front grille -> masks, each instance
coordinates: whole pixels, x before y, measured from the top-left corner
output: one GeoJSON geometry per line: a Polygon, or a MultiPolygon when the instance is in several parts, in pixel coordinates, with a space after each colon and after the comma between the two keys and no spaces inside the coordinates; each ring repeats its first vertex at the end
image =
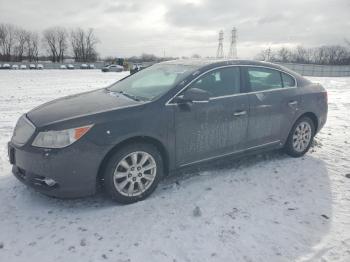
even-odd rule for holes
{"type": "Polygon", "coordinates": [[[25,115],[22,115],[19,119],[15,127],[11,141],[11,142],[15,144],[15,145],[22,146],[29,140],[34,133],[35,131],[35,126],[29,121],[25,115]]]}

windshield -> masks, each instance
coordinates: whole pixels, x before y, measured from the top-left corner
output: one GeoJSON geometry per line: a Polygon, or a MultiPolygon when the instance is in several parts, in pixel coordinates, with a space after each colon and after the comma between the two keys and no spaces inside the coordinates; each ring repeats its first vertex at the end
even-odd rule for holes
{"type": "Polygon", "coordinates": [[[109,91],[122,93],[127,96],[135,98],[141,100],[153,100],[159,97],[164,94],[177,84],[183,80],[193,72],[195,71],[196,67],[192,66],[171,64],[156,64],[128,77],[117,82],[108,88],[109,91]]]}

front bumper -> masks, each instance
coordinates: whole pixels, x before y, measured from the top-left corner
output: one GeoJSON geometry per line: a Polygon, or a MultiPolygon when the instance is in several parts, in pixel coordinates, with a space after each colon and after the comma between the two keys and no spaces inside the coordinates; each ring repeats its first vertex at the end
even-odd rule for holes
{"type": "Polygon", "coordinates": [[[104,155],[97,146],[90,144],[80,144],[79,146],[73,145],[66,148],[58,149],[50,149],[36,148],[31,146],[17,147],[12,143],[8,143],[10,161],[13,166],[12,171],[15,176],[23,183],[47,195],[63,198],[73,198],[93,195],[96,191],[98,169],[104,155]],[[54,186],[45,182],[46,180],[55,181],[54,186]]]}

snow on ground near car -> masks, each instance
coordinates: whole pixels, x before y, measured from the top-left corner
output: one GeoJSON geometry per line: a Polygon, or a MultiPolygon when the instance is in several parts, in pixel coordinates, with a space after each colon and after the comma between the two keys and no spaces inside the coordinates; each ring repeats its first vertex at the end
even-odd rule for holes
{"type": "Polygon", "coordinates": [[[123,77],[127,73],[105,73],[95,70],[77,70],[71,71],[46,70],[42,71],[0,71],[0,261],[161,261],[350,261],[350,179],[345,176],[350,173],[350,78],[309,78],[323,84],[329,92],[329,120],[317,138],[311,152],[302,158],[294,159],[277,152],[235,160],[218,161],[214,166],[202,166],[166,179],[149,199],[132,205],[122,206],[112,202],[102,194],[90,198],[74,200],[59,200],[44,196],[24,186],[12,176],[7,158],[6,143],[10,138],[15,122],[19,116],[37,105],[62,96],[105,86],[123,77]]]}

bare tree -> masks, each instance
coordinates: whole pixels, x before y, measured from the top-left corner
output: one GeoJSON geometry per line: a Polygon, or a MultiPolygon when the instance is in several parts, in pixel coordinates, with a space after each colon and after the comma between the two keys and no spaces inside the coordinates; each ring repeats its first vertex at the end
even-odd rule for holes
{"type": "Polygon", "coordinates": [[[52,62],[56,62],[58,58],[57,43],[56,35],[52,29],[46,29],[43,33],[43,42],[45,46],[46,44],[47,49],[51,56],[51,60],[52,62]]]}
{"type": "Polygon", "coordinates": [[[310,63],[311,59],[312,50],[308,48],[305,48],[301,46],[297,46],[295,50],[293,51],[292,52],[292,62],[303,63],[310,63]]]}
{"type": "Polygon", "coordinates": [[[0,48],[2,56],[3,61],[11,61],[11,57],[13,50],[15,42],[16,27],[10,24],[0,24],[0,48]]]}
{"type": "Polygon", "coordinates": [[[84,42],[85,35],[84,31],[80,28],[78,28],[76,29],[71,31],[71,34],[70,39],[74,56],[76,62],[77,61],[82,61],[84,56],[85,48],[85,40],[84,42]]]}
{"type": "Polygon", "coordinates": [[[96,45],[97,45],[99,41],[97,37],[95,36],[94,31],[91,27],[87,30],[86,37],[86,41],[85,39],[86,45],[86,54],[85,61],[96,61],[97,57],[96,45]]]}
{"type": "Polygon", "coordinates": [[[78,28],[71,31],[71,35],[70,38],[75,61],[84,62],[95,61],[97,57],[97,55],[96,46],[99,41],[95,35],[93,29],[91,28],[86,31],[86,33],[82,28],[78,28]]]}
{"type": "Polygon", "coordinates": [[[292,60],[292,52],[287,48],[283,47],[277,51],[277,59],[282,62],[291,62],[292,60]]]}
{"type": "Polygon", "coordinates": [[[30,62],[34,61],[38,61],[39,49],[39,37],[37,33],[35,32],[29,32],[26,39],[27,51],[27,55],[28,59],[30,62]]]}
{"type": "Polygon", "coordinates": [[[27,44],[27,40],[29,33],[29,32],[25,30],[20,28],[16,28],[15,33],[15,42],[13,55],[15,60],[18,61],[22,61],[23,59],[24,54],[26,51],[27,47],[26,42],[27,44]]]}
{"type": "Polygon", "coordinates": [[[46,29],[43,33],[43,41],[51,57],[52,62],[63,62],[64,56],[68,46],[67,43],[67,34],[66,29],[59,27],[51,27],[53,28],[46,29]]]}
{"type": "Polygon", "coordinates": [[[2,24],[0,24],[0,61],[2,60],[3,56],[3,51],[2,44],[4,41],[6,35],[5,32],[4,28],[2,24]]]}
{"type": "Polygon", "coordinates": [[[334,65],[339,65],[350,64],[350,51],[346,47],[338,45],[331,45],[329,46],[324,46],[313,48],[306,48],[299,46],[294,49],[289,49],[284,47],[280,49],[275,52],[271,50],[266,49],[261,51],[256,57],[256,59],[266,61],[282,62],[303,63],[327,64],[334,65]]]}
{"type": "Polygon", "coordinates": [[[348,56],[348,52],[345,47],[339,46],[340,45],[336,45],[334,46],[328,46],[326,49],[326,63],[335,65],[336,64],[344,64],[344,59],[348,56]]]}
{"type": "Polygon", "coordinates": [[[57,33],[58,49],[58,60],[61,62],[63,62],[64,58],[64,55],[67,50],[68,47],[67,38],[68,37],[67,32],[66,30],[62,28],[58,28],[56,32],[57,33]]]}
{"type": "Polygon", "coordinates": [[[143,53],[140,58],[141,58],[141,61],[148,62],[158,61],[157,60],[158,58],[153,54],[151,54],[143,53]]]}
{"type": "MultiPolygon", "coordinates": [[[[96,47],[99,41],[92,28],[86,30],[79,28],[72,30],[70,35],[68,34],[66,29],[61,27],[52,27],[43,31],[41,39],[43,46],[49,54],[51,61],[56,62],[62,62],[64,59],[68,51],[68,39],[70,42],[75,59],[75,60],[85,62],[96,61],[98,54],[96,50],[96,47]]],[[[0,61],[21,61],[26,58],[30,61],[38,61],[39,51],[39,42],[40,36],[35,32],[28,31],[10,24],[1,23],[0,26],[0,61]]]]}
{"type": "Polygon", "coordinates": [[[320,64],[343,64],[346,59],[347,55],[348,57],[347,51],[344,47],[338,46],[322,46],[314,49],[313,55],[313,59],[315,63],[320,64]]]}
{"type": "Polygon", "coordinates": [[[274,61],[275,59],[274,60],[274,55],[271,48],[269,46],[268,48],[263,50],[256,55],[256,59],[262,61],[274,61]]]}

